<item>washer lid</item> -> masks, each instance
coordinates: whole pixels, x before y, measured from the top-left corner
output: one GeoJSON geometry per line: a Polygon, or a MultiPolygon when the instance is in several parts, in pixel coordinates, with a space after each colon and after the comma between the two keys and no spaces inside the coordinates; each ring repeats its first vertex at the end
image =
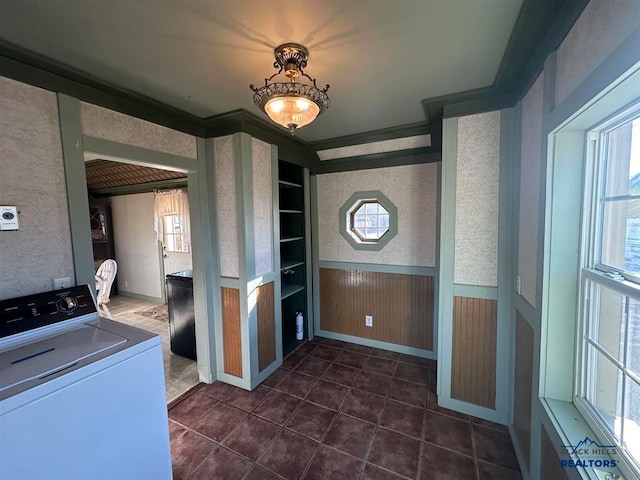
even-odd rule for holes
{"type": "Polygon", "coordinates": [[[0,392],[24,382],[39,378],[44,380],[45,377],[74,365],[78,361],[125,343],[128,339],[89,325],[82,326],[58,335],[0,353],[0,392]]]}

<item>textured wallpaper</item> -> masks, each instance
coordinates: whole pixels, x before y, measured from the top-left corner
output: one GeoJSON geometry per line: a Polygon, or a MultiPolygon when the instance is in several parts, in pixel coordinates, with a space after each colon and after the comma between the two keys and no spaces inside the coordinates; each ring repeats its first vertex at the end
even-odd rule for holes
{"type": "Polygon", "coordinates": [[[539,205],[539,198],[541,158],[543,95],[543,74],[541,74],[523,99],[522,104],[521,164],[520,187],[519,232],[518,273],[521,277],[521,294],[531,305],[535,306],[536,296],[539,205]]]}
{"type": "Polygon", "coordinates": [[[83,134],[112,141],[162,152],[195,159],[197,158],[196,140],[193,136],[162,126],[85,102],[81,102],[81,118],[83,134]]]}
{"type": "Polygon", "coordinates": [[[436,219],[437,177],[437,164],[432,163],[317,175],[318,199],[318,226],[319,260],[324,261],[352,262],[376,264],[435,267],[436,219]],[[354,249],[339,233],[339,210],[354,192],[369,190],[379,190],[393,202],[398,209],[398,234],[380,251],[363,251],[354,249]]]}
{"type": "Polygon", "coordinates": [[[216,175],[218,230],[219,240],[221,275],[225,277],[239,278],[239,256],[236,185],[236,169],[233,142],[233,136],[214,138],[214,148],[216,175]]]}
{"type": "Polygon", "coordinates": [[[637,30],[640,23],[640,0],[591,0],[557,51],[556,84],[556,103],[558,104],[563,100],[626,38],[633,32],[637,30]]]}
{"type": "Polygon", "coordinates": [[[53,278],[68,277],[74,278],[74,274],[67,203],[56,94],[45,90],[0,77],[0,171],[0,205],[16,205],[19,210],[20,231],[0,231],[0,300],[13,297],[51,290],[53,278]]]}
{"type": "Polygon", "coordinates": [[[253,211],[255,258],[255,275],[259,276],[273,271],[273,206],[271,164],[271,145],[256,139],[252,139],[253,188],[253,211]]]}
{"type": "Polygon", "coordinates": [[[458,130],[456,186],[455,251],[454,274],[454,282],[458,284],[485,286],[497,286],[498,262],[499,175],[500,139],[500,111],[460,117],[458,121],[458,130]]]}

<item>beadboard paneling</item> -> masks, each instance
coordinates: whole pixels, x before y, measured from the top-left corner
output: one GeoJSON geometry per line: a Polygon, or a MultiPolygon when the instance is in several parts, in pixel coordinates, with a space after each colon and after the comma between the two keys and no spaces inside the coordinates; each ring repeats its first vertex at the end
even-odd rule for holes
{"type": "Polygon", "coordinates": [[[434,281],[433,277],[415,275],[320,268],[320,324],[322,330],[345,334],[428,350],[433,350],[434,281]],[[365,315],[373,315],[373,327],[365,327],[365,315]]]}
{"type": "Polygon", "coordinates": [[[257,288],[257,315],[258,337],[258,350],[259,370],[260,372],[276,360],[276,343],[274,289],[274,282],[270,282],[257,288]]]}
{"type": "Polygon", "coordinates": [[[452,398],[493,409],[495,408],[496,373],[496,341],[497,301],[493,300],[455,296],[453,314],[453,335],[451,393],[452,398]]]}
{"type": "Polygon", "coordinates": [[[232,375],[242,377],[242,357],[240,300],[240,294],[239,289],[223,287],[221,289],[222,297],[223,331],[224,353],[224,372],[232,375]]]}

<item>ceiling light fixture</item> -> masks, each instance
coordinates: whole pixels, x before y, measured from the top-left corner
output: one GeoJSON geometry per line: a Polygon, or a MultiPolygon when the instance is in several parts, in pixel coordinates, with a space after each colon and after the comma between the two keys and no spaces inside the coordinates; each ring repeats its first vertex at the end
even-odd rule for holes
{"type": "Polygon", "coordinates": [[[297,43],[286,43],[274,48],[275,61],[273,65],[278,71],[270,77],[265,79],[265,85],[261,87],[249,86],[254,93],[253,98],[255,104],[262,110],[276,123],[286,128],[293,135],[296,129],[311,123],[316,117],[328,109],[330,101],[327,92],[329,88],[328,83],[324,89],[319,89],[316,84],[316,80],[303,71],[307,66],[309,53],[307,48],[297,43]],[[288,78],[288,81],[270,83],[272,79],[281,74],[288,78]],[[296,82],[301,75],[313,82],[313,85],[296,82]]]}

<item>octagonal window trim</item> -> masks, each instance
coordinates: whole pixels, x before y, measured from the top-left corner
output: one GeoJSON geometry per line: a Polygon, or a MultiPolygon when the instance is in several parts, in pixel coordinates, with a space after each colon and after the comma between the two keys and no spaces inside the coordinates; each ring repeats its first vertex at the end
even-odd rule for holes
{"type": "Polygon", "coordinates": [[[397,208],[381,191],[362,191],[354,193],[343,205],[340,210],[340,233],[355,250],[379,251],[397,235],[397,208]],[[384,232],[380,233],[381,228],[385,228],[384,232]],[[374,208],[370,207],[375,204],[374,208]]]}

